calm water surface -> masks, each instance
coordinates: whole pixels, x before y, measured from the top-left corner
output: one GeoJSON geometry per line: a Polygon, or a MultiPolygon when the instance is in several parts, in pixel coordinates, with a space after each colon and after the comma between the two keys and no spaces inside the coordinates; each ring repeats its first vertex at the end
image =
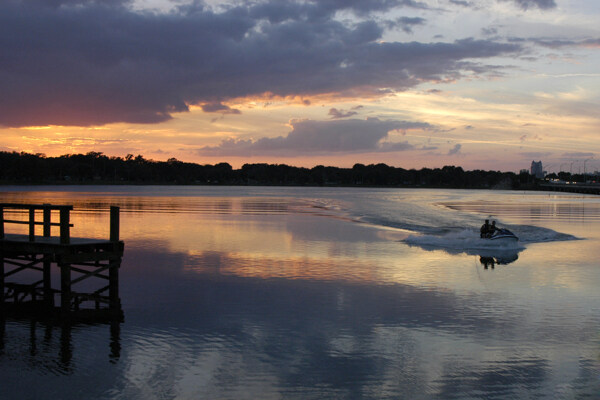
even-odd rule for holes
{"type": "Polygon", "coordinates": [[[0,326],[0,399],[257,399],[388,398],[429,399],[600,398],[600,197],[569,194],[477,191],[329,188],[166,187],[1,187],[0,202],[74,204],[72,236],[108,238],[108,205],[121,205],[121,236],[127,245],[122,265],[120,292],[125,318],[122,324],[53,326],[27,319],[6,319],[0,326]],[[500,247],[478,240],[478,228],[487,216],[510,228],[522,239],[517,246],[500,247]]]}

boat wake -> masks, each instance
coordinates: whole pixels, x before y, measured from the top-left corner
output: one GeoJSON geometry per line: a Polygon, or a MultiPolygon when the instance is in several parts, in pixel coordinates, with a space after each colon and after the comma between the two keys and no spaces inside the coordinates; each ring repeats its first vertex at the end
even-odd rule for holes
{"type": "Polygon", "coordinates": [[[517,259],[519,253],[525,249],[527,243],[536,243],[571,240],[578,240],[577,237],[545,228],[524,225],[510,228],[520,237],[519,241],[505,242],[479,238],[479,229],[469,228],[452,230],[439,235],[419,234],[410,235],[402,241],[410,246],[418,247],[428,251],[441,250],[451,254],[463,254],[476,255],[485,258],[494,258],[496,263],[508,263],[517,259]]]}
{"type": "Polygon", "coordinates": [[[462,251],[463,250],[517,250],[525,248],[523,244],[517,241],[511,242],[506,242],[494,241],[480,238],[478,230],[472,229],[462,229],[464,230],[446,233],[442,235],[432,235],[428,234],[420,235],[411,235],[403,240],[407,244],[421,247],[451,249],[462,251]]]}

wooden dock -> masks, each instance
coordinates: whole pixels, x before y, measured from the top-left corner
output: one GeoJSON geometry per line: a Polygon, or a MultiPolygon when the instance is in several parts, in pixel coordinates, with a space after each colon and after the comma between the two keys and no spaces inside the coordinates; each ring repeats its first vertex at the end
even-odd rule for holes
{"type": "Polygon", "coordinates": [[[70,237],[70,213],[74,207],[67,205],[0,203],[0,314],[32,312],[63,319],[102,319],[123,318],[119,295],[119,271],[124,250],[124,243],[119,238],[119,207],[110,207],[110,237],[106,240],[70,237]],[[22,224],[28,225],[28,234],[7,233],[6,227],[22,224]],[[94,287],[94,291],[77,291],[77,285],[83,281],[94,287]],[[57,267],[60,272],[58,282],[52,282],[52,269],[57,267]],[[53,228],[58,231],[58,235],[52,235],[53,228]]]}

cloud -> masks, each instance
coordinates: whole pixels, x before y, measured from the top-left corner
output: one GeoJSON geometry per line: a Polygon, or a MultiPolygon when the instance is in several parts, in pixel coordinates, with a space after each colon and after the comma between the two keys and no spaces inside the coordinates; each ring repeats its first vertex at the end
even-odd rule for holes
{"type": "Polygon", "coordinates": [[[595,153],[591,152],[568,152],[562,154],[562,157],[570,159],[578,159],[591,158],[595,156],[595,153]]]}
{"type": "Polygon", "coordinates": [[[132,0],[21,0],[21,3],[35,5],[35,6],[50,7],[55,8],[67,6],[82,6],[94,4],[113,6],[123,6],[132,3],[132,0]]]}
{"type": "Polygon", "coordinates": [[[221,103],[206,103],[201,105],[201,109],[205,112],[216,112],[224,114],[241,114],[240,110],[230,108],[230,107],[221,103]]]}
{"type": "Polygon", "coordinates": [[[519,154],[524,157],[529,158],[533,160],[537,159],[541,159],[540,160],[545,157],[549,157],[552,153],[548,152],[520,152],[519,154]]]}
{"type": "Polygon", "coordinates": [[[387,21],[386,24],[388,28],[393,29],[397,28],[402,30],[406,33],[413,33],[412,27],[416,26],[423,25],[427,22],[424,18],[416,17],[400,17],[393,21],[387,21]]]}
{"type": "Polygon", "coordinates": [[[555,0],[501,0],[504,1],[509,1],[513,2],[521,8],[525,10],[532,8],[538,8],[544,10],[555,8],[557,7],[555,0]]]}
{"type": "Polygon", "coordinates": [[[452,4],[461,6],[466,7],[472,7],[473,5],[473,3],[468,1],[458,0],[450,0],[448,1],[452,4]]]}
{"type": "Polygon", "coordinates": [[[335,108],[331,108],[328,113],[328,115],[330,115],[332,119],[336,119],[345,118],[358,114],[357,113],[356,111],[348,111],[342,110],[344,109],[339,110],[335,108]]]}
{"type": "Polygon", "coordinates": [[[487,28],[482,28],[481,31],[483,35],[489,36],[493,36],[498,34],[498,29],[494,27],[489,27],[487,28]]]}
{"type": "Polygon", "coordinates": [[[420,7],[419,2],[383,0],[365,2],[333,0],[308,2],[243,2],[233,6],[212,9],[201,5],[180,7],[169,13],[139,12],[127,7],[125,2],[114,0],[110,2],[65,0],[52,2],[56,7],[41,5],[42,1],[7,0],[0,3],[0,126],[65,125],[91,126],[117,122],[154,123],[169,120],[175,113],[188,111],[190,105],[218,105],[232,99],[269,93],[276,96],[341,95],[345,93],[379,95],[393,91],[402,91],[428,81],[456,80],[467,74],[471,77],[496,72],[498,67],[484,65],[478,60],[521,52],[522,44],[470,39],[431,43],[380,41],[383,28],[372,20],[340,21],[330,17],[340,10],[348,10],[357,14],[386,11],[397,6],[420,7]]]}
{"type": "Polygon", "coordinates": [[[371,0],[367,1],[361,0],[311,0],[303,2],[297,1],[260,1],[253,4],[249,9],[249,13],[253,18],[266,19],[272,23],[278,23],[290,20],[306,19],[313,21],[328,19],[333,17],[336,12],[341,11],[350,11],[360,16],[368,15],[373,12],[385,12],[398,7],[405,7],[419,9],[428,9],[429,7],[423,2],[411,0],[371,0]]]}
{"type": "Polygon", "coordinates": [[[460,152],[462,145],[460,144],[456,144],[453,148],[448,151],[448,155],[453,155],[460,154],[460,152]]]}
{"type": "Polygon", "coordinates": [[[291,122],[292,129],[287,136],[281,136],[273,138],[263,138],[256,140],[228,139],[223,141],[217,146],[206,146],[197,150],[198,154],[205,156],[248,156],[269,154],[274,155],[286,155],[290,156],[337,153],[380,152],[402,151],[414,148],[407,142],[381,142],[388,137],[390,131],[413,129],[426,130],[434,128],[430,124],[421,122],[400,121],[392,120],[383,121],[376,118],[368,118],[364,120],[355,119],[330,121],[298,120],[291,122]]]}
{"type": "Polygon", "coordinates": [[[554,49],[558,49],[564,47],[573,47],[596,48],[600,48],[600,39],[596,38],[595,39],[575,40],[551,39],[532,39],[533,42],[541,46],[550,48],[554,49]]]}

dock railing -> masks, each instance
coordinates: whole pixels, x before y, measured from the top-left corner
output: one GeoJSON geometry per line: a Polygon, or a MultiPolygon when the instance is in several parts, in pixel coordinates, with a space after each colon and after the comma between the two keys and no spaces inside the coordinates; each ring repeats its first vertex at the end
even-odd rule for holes
{"type": "MultiPolygon", "coordinates": [[[[33,204],[5,203],[0,203],[0,240],[5,238],[5,224],[25,224],[29,226],[29,242],[35,242],[37,225],[43,226],[43,237],[48,238],[52,236],[52,227],[58,226],[60,234],[60,244],[70,244],[70,228],[74,225],[70,223],[70,213],[73,209],[73,206],[69,205],[33,204]],[[28,212],[28,220],[9,219],[5,219],[4,210],[24,210],[28,212]],[[59,215],[59,222],[52,222],[52,211],[58,211],[59,215]],[[35,218],[40,212],[43,216],[41,221],[35,218]]],[[[110,241],[115,242],[119,242],[119,207],[110,206],[110,241]]]]}

